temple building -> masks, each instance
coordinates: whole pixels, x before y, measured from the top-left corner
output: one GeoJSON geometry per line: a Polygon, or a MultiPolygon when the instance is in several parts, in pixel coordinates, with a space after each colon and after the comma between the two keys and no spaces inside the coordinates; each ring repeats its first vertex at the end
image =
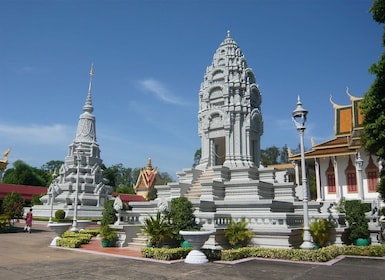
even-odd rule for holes
{"type": "Polygon", "coordinates": [[[153,188],[154,188],[155,183],[158,176],[158,170],[152,167],[151,158],[149,158],[148,161],[147,166],[141,170],[136,183],[134,187],[134,189],[137,195],[141,195],[142,196],[146,199],[148,198],[149,191],[153,188]]]}
{"type": "MultiPolygon", "coordinates": [[[[368,202],[372,202],[378,203],[379,193],[376,191],[379,180],[380,169],[382,165],[380,159],[376,156],[368,154],[361,145],[360,140],[360,133],[363,128],[363,115],[360,108],[362,98],[356,97],[350,94],[347,87],[346,93],[350,100],[349,105],[337,105],[330,99],[335,112],[334,129],[335,134],[334,138],[319,144],[312,143],[312,150],[305,152],[307,166],[313,166],[316,180],[317,196],[317,200],[322,201],[338,201],[343,198],[347,200],[358,199],[368,202]]],[[[289,154],[290,160],[294,162],[296,178],[297,184],[300,180],[299,173],[301,158],[301,154],[289,154]]]]}
{"type": "Polygon", "coordinates": [[[92,88],[93,66],[91,68],[88,92],[85,104],[83,107],[83,113],[80,115],[75,138],[68,148],[68,153],[63,164],[60,168],[48,190],[47,194],[40,199],[45,205],[38,205],[34,207],[34,214],[37,216],[43,216],[47,217],[52,215],[52,211],[59,209],[66,211],[66,217],[73,217],[76,203],[78,206],[78,216],[93,218],[101,217],[105,202],[111,198],[112,188],[105,183],[103,176],[102,163],[99,146],[96,139],[96,119],[93,114],[92,95],[92,88]]]}
{"type": "MultiPolygon", "coordinates": [[[[167,211],[173,198],[185,197],[192,203],[197,222],[201,225],[203,230],[214,230],[215,232],[205,244],[206,248],[216,249],[227,247],[223,231],[231,221],[238,221],[245,217],[249,229],[253,231],[251,245],[265,247],[297,247],[302,243],[301,230],[303,222],[303,204],[295,194],[296,185],[288,180],[288,175],[282,176],[282,181],[277,180],[275,168],[260,166],[260,145],[263,132],[262,97],[254,72],[247,64],[244,54],[228,31],[227,35],[215,52],[211,63],[206,69],[199,91],[198,120],[198,134],[201,140],[201,158],[198,166],[183,169],[177,173],[178,181],[162,185],[155,185],[158,198],[151,201],[130,203],[132,210],[119,212],[120,216],[118,226],[125,223],[129,226],[138,225],[149,215],[156,215],[157,211],[167,211]]],[[[323,212],[321,203],[312,200],[309,204],[309,215],[313,218],[329,217],[339,223],[338,216],[328,212],[323,212]]],[[[334,242],[339,243],[341,230],[338,230],[334,242]]],[[[288,116],[292,112],[288,108],[288,116]]]]}

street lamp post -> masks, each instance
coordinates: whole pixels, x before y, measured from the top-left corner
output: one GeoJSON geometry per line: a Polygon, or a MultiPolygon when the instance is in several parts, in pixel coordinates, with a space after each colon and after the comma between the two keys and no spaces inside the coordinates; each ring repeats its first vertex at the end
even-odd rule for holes
{"type": "Polygon", "coordinates": [[[77,174],[76,185],[74,203],[73,201],[74,207],[74,211],[72,227],[72,228],[69,230],[73,232],[77,232],[79,231],[77,227],[77,218],[78,200],[78,190],[80,185],[79,180],[80,166],[81,162],[80,151],[78,150],[76,150],[77,166],[77,174]]]}
{"type": "Polygon", "coordinates": [[[50,214],[49,221],[47,222],[51,223],[53,222],[52,220],[53,216],[53,212],[54,196],[54,187],[56,183],[56,178],[57,176],[54,170],[54,173],[52,175],[53,179],[50,193],[51,198],[50,205],[50,214]]]}
{"type": "Polygon", "coordinates": [[[363,169],[362,169],[364,161],[362,159],[360,155],[360,153],[358,153],[356,159],[357,176],[357,180],[359,188],[360,199],[363,201],[365,198],[363,186],[362,177],[362,173],[363,169]]]}
{"type": "Polygon", "coordinates": [[[295,109],[292,113],[292,119],[296,126],[298,132],[300,136],[301,162],[302,179],[303,199],[303,218],[304,222],[303,231],[304,231],[303,238],[303,242],[300,247],[302,249],[313,249],[313,245],[311,237],[309,224],[308,201],[308,190],[307,183],[305,162],[304,143],[304,138],[305,124],[307,116],[308,111],[302,107],[302,104],[298,95],[298,100],[297,105],[295,109]]]}

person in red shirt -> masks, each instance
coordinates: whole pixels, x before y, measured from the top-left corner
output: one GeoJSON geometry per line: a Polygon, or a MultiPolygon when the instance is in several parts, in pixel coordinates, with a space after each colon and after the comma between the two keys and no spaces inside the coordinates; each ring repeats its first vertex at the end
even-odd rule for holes
{"type": "Polygon", "coordinates": [[[26,215],[26,219],[25,217],[26,223],[24,228],[24,232],[28,232],[31,233],[32,222],[33,220],[32,207],[29,212],[26,215]]]}

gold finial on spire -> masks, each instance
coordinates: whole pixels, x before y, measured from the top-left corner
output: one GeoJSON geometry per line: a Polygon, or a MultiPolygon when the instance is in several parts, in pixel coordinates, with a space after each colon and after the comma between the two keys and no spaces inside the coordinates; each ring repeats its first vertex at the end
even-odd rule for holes
{"type": "Polygon", "coordinates": [[[148,158],[147,168],[148,170],[152,170],[152,167],[151,158],[148,158]]]}

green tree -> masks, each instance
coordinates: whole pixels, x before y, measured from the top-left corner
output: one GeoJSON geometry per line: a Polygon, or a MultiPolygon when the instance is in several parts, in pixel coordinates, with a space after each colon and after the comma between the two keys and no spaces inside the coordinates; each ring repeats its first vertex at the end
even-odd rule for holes
{"type": "Polygon", "coordinates": [[[3,213],[8,215],[11,219],[19,219],[23,217],[24,211],[23,207],[24,203],[24,199],[20,196],[20,194],[16,192],[13,192],[4,197],[4,198],[2,206],[3,210],[3,213]]]}
{"type": "Polygon", "coordinates": [[[52,160],[48,162],[41,166],[41,169],[48,172],[54,172],[58,173],[59,170],[62,165],[63,163],[64,165],[64,161],[56,160],[52,160]]]}
{"type": "Polygon", "coordinates": [[[195,218],[193,206],[191,202],[185,197],[178,197],[171,200],[170,210],[168,214],[168,218],[170,219],[172,226],[174,234],[178,240],[182,240],[184,238],[178,234],[180,230],[191,230],[198,229],[199,225],[195,222],[195,218]]]}
{"type": "MultiPolygon", "coordinates": [[[[362,112],[364,116],[363,124],[364,128],[361,137],[362,146],[371,154],[373,154],[385,160],[385,78],[385,52],[384,52],[377,63],[372,64],[369,70],[370,73],[376,76],[374,81],[369,90],[365,94],[361,106],[362,112]]],[[[374,0],[370,11],[374,20],[380,24],[385,24],[385,0],[374,0]]],[[[382,169],[380,176],[380,182],[378,190],[383,200],[385,201],[385,169],[382,169]]],[[[385,31],[382,38],[382,45],[385,46],[385,31]]]]}
{"type": "Polygon", "coordinates": [[[3,181],[4,183],[13,184],[25,185],[38,186],[48,186],[51,179],[51,175],[43,170],[32,167],[20,160],[18,160],[13,163],[13,168],[7,169],[4,174],[3,181]]]}
{"type": "Polygon", "coordinates": [[[117,193],[128,194],[135,194],[135,191],[133,187],[131,186],[127,186],[124,185],[117,187],[116,190],[117,193]]]}
{"type": "Polygon", "coordinates": [[[201,157],[201,148],[197,150],[196,151],[194,155],[194,160],[193,167],[195,167],[199,164],[201,157]]]}
{"type": "Polygon", "coordinates": [[[173,180],[172,176],[169,173],[165,172],[161,172],[163,173],[159,173],[159,177],[158,175],[155,181],[155,185],[166,185],[168,183],[173,181],[173,180]]]}
{"type": "Polygon", "coordinates": [[[278,163],[278,157],[280,156],[280,152],[279,148],[275,146],[271,146],[266,149],[261,149],[261,162],[263,166],[265,166],[278,163]]]}
{"type": "Polygon", "coordinates": [[[281,148],[279,158],[279,163],[289,163],[288,148],[286,144],[285,146],[281,148]]]}
{"type": "Polygon", "coordinates": [[[107,225],[115,223],[115,221],[117,221],[116,213],[114,207],[113,208],[114,200],[109,200],[104,204],[104,208],[102,214],[101,225],[102,227],[107,225]]]}

